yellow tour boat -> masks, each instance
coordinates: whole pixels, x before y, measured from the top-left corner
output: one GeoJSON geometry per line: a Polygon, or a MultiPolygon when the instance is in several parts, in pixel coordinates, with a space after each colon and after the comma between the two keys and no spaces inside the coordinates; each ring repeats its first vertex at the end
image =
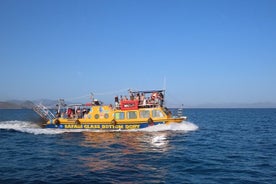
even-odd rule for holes
{"type": "Polygon", "coordinates": [[[130,95],[129,99],[125,96],[120,98],[116,96],[114,105],[103,105],[100,101],[93,99],[91,103],[83,104],[79,104],[65,105],[64,100],[59,100],[58,108],[55,116],[49,109],[42,105],[35,105],[33,109],[47,122],[42,125],[46,128],[73,129],[83,129],[106,130],[140,129],[161,124],[180,123],[186,120],[188,118],[182,115],[182,109],[178,109],[180,113],[176,116],[172,116],[170,110],[164,106],[164,100],[165,90],[152,90],[148,91],[129,91],[130,95]]]}

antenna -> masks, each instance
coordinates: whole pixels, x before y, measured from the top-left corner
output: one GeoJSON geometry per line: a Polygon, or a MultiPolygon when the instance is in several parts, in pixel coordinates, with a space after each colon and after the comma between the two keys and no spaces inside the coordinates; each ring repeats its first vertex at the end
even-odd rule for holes
{"type": "Polygon", "coordinates": [[[94,100],[94,95],[91,91],[90,96],[90,98],[93,103],[94,100]]]}
{"type": "Polygon", "coordinates": [[[163,91],[164,89],[163,94],[163,105],[165,105],[166,104],[165,99],[166,85],[166,76],[164,76],[163,83],[163,91]]]}
{"type": "Polygon", "coordinates": [[[163,83],[163,90],[166,90],[166,76],[164,76],[163,83]]]}

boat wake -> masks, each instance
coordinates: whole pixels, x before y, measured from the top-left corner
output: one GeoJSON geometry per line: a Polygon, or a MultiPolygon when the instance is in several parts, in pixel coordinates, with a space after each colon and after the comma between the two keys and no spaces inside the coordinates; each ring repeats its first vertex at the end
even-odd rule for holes
{"type": "Polygon", "coordinates": [[[159,124],[161,125],[151,126],[143,129],[139,129],[135,131],[143,131],[152,132],[157,131],[155,132],[164,131],[185,131],[183,132],[196,131],[198,128],[198,126],[191,122],[184,121],[181,123],[170,123],[169,125],[159,124]]]}
{"type": "MultiPolygon", "coordinates": [[[[107,130],[99,130],[79,129],[49,129],[43,128],[38,124],[33,122],[13,120],[14,121],[4,121],[0,122],[0,130],[13,130],[19,132],[28,133],[37,135],[44,134],[50,134],[48,135],[55,134],[71,133],[78,132],[108,132],[107,130]]],[[[182,132],[196,131],[198,128],[198,126],[190,122],[183,121],[182,123],[172,123],[168,125],[159,125],[148,127],[143,129],[129,130],[109,130],[109,132],[113,131],[120,131],[124,132],[124,131],[128,132],[132,131],[149,132],[172,131],[184,131],[182,132]]]]}

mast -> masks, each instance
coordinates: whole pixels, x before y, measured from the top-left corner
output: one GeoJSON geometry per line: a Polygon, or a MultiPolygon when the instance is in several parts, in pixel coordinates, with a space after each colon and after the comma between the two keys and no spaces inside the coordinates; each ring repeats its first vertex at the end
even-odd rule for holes
{"type": "Polygon", "coordinates": [[[166,76],[164,76],[163,83],[163,105],[164,107],[166,103],[165,102],[165,98],[166,84],[166,76]]]}

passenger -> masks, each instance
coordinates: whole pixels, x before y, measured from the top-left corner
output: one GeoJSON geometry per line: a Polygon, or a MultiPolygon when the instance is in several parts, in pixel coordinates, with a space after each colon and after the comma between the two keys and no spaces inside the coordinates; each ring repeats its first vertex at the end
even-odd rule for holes
{"type": "Polygon", "coordinates": [[[140,99],[140,94],[138,92],[135,98],[135,101],[136,99],[139,103],[140,99]]]}
{"type": "Polygon", "coordinates": [[[163,106],[164,98],[163,93],[160,92],[158,96],[159,104],[162,108],[163,106]]]}
{"type": "Polygon", "coordinates": [[[157,92],[153,92],[152,95],[153,100],[154,99],[157,98],[158,95],[157,92]]]}
{"type": "Polygon", "coordinates": [[[147,100],[147,106],[150,107],[152,106],[153,102],[152,98],[150,97],[148,97],[147,100]]]}
{"type": "Polygon", "coordinates": [[[123,101],[127,101],[128,100],[127,96],[124,96],[123,101]]]}
{"type": "Polygon", "coordinates": [[[141,93],[139,104],[145,105],[144,104],[144,102],[145,98],[144,93],[141,93]]]}
{"type": "Polygon", "coordinates": [[[84,115],[85,115],[87,111],[85,107],[82,111],[82,117],[84,117],[84,115]]]}
{"type": "Polygon", "coordinates": [[[94,99],[94,104],[98,106],[99,104],[100,106],[100,102],[96,99],[94,99]]]}
{"type": "Polygon", "coordinates": [[[88,112],[85,112],[84,117],[84,119],[88,119],[88,112]]]}
{"type": "Polygon", "coordinates": [[[67,118],[64,116],[66,116],[65,112],[62,112],[61,114],[61,118],[67,118]]]}
{"type": "Polygon", "coordinates": [[[88,119],[88,113],[86,111],[84,115],[83,114],[83,119],[88,119]]]}
{"type": "Polygon", "coordinates": [[[73,113],[71,108],[68,108],[67,111],[67,117],[70,118],[71,118],[71,116],[73,113]]]}
{"type": "Polygon", "coordinates": [[[76,117],[78,118],[82,118],[82,114],[80,108],[78,108],[76,112],[76,117]]]}
{"type": "Polygon", "coordinates": [[[119,99],[117,95],[115,98],[115,108],[118,109],[119,107],[119,99]]]}
{"type": "Polygon", "coordinates": [[[157,99],[158,101],[157,97],[157,93],[153,92],[151,96],[150,103],[151,104],[154,106],[156,103],[157,105],[157,99]]]}
{"type": "Polygon", "coordinates": [[[133,92],[130,91],[130,100],[134,100],[134,97],[133,92]]]}
{"type": "Polygon", "coordinates": [[[56,118],[60,118],[61,115],[60,112],[56,112],[56,118]]]}
{"type": "Polygon", "coordinates": [[[70,113],[70,118],[73,119],[74,119],[74,115],[73,110],[71,114],[70,113]]]}
{"type": "Polygon", "coordinates": [[[154,99],[154,104],[157,105],[158,105],[160,100],[159,99],[157,95],[154,99]]]}
{"type": "Polygon", "coordinates": [[[148,99],[144,98],[142,103],[144,103],[141,105],[146,106],[147,104],[147,100],[148,99]]]}

